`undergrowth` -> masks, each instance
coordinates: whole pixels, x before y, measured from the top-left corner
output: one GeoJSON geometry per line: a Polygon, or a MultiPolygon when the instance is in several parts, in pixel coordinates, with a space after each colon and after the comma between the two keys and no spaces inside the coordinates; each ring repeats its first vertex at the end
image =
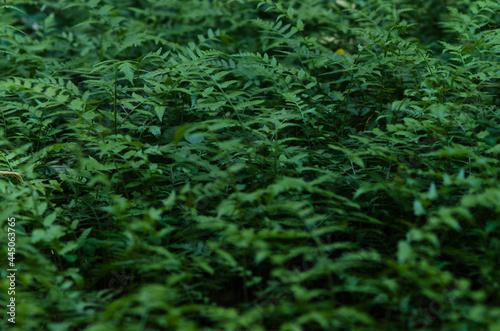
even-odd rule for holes
{"type": "MultiPolygon", "coordinates": [[[[498,330],[500,317],[500,184],[499,1],[490,0],[420,1],[234,0],[131,0],[27,1],[4,1],[1,6],[0,43],[0,170],[20,173],[25,183],[12,176],[0,177],[0,210],[2,266],[7,266],[7,222],[16,218],[16,324],[3,317],[1,329],[30,330],[498,330]]],[[[7,304],[9,283],[7,267],[1,269],[0,298],[7,304]]]]}

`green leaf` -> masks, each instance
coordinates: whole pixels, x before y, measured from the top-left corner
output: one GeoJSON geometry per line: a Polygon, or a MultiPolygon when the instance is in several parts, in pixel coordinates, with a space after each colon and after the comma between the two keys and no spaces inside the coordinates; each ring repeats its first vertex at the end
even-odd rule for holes
{"type": "Polygon", "coordinates": [[[222,257],[224,260],[228,262],[230,266],[234,267],[238,265],[237,261],[235,260],[231,254],[221,249],[217,248],[215,249],[215,253],[222,257]]]}
{"type": "Polygon", "coordinates": [[[165,110],[165,106],[155,105],[155,111],[160,121],[161,123],[162,121],[165,110]]]}
{"type": "Polygon", "coordinates": [[[177,145],[184,137],[184,136],[189,129],[193,126],[189,125],[181,125],[176,131],[174,135],[174,144],[177,145]]]}
{"type": "Polygon", "coordinates": [[[432,200],[436,199],[438,195],[437,193],[436,186],[434,182],[432,182],[429,188],[427,195],[427,199],[432,200]]]}
{"type": "Polygon", "coordinates": [[[83,232],[78,239],[78,244],[79,246],[83,246],[85,242],[85,241],[90,233],[92,229],[92,227],[83,231],[83,232]]]}
{"type": "Polygon", "coordinates": [[[215,272],[214,269],[200,259],[196,259],[196,263],[200,268],[208,273],[208,274],[213,275],[214,275],[215,272]]]}
{"type": "Polygon", "coordinates": [[[299,31],[303,31],[304,29],[304,24],[302,20],[300,19],[298,19],[296,24],[299,31]]]}
{"type": "Polygon", "coordinates": [[[349,155],[348,157],[350,161],[351,161],[359,166],[359,167],[364,168],[365,166],[363,160],[357,155],[349,155]]]}
{"type": "Polygon", "coordinates": [[[128,79],[131,84],[131,85],[135,85],[133,83],[135,68],[133,64],[129,62],[123,62],[119,67],[119,71],[125,75],[126,79],[128,79]]]}
{"type": "Polygon", "coordinates": [[[417,216],[420,216],[425,214],[425,209],[420,201],[421,200],[415,199],[413,203],[414,214],[417,216]]]}
{"type": "Polygon", "coordinates": [[[79,247],[79,244],[73,241],[69,241],[71,242],[66,243],[61,250],[58,251],[59,256],[60,255],[63,255],[74,250],[79,247]]]}
{"type": "Polygon", "coordinates": [[[408,242],[404,241],[399,241],[398,246],[397,258],[399,263],[404,263],[408,262],[413,255],[413,250],[411,246],[408,242]]]}

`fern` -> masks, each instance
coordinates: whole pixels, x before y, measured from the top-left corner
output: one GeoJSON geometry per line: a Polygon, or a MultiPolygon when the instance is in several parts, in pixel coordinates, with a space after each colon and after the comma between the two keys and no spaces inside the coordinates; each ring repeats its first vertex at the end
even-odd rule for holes
{"type": "MultiPolygon", "coordinates": [[[[1,5],[0,48],[4,61],[0,62],[0,219],[16,218],[16,267],[23,272],[16,279],[16,325],[3,318],[1,325],[25,330],[116,329],[172,330],[357,329],[496,329],[498,317],[497,283],[499,143],[498,3],[492,0],[404,1],[159,0],[142,3],[132,0],[42,1],[5,2],[1,5]],[[454,311],[473,311],[457,321],[454,311]],[[19,173],[22,181],[6,174],[19,173]]],[[[1,286],[10,287],[4,276],[1,286]]]]}

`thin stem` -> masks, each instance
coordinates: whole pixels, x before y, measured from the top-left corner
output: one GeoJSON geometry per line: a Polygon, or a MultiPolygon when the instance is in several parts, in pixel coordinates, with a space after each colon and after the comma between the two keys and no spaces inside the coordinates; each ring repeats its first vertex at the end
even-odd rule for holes
{"type": "Polygon", "coordinates": [[[117,66],[115,71],[114,88],[114,98],[113,102],[114,120],[114,127],[115,135],[117,135],[117,82],[118,68],[117,66]]]}

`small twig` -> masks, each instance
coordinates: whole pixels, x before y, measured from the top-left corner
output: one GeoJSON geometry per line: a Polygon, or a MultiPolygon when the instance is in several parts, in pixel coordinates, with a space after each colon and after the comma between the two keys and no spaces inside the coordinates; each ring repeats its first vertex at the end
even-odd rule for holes
{"type": "Polygon", "coordinates": [[[22,183],[20,184],[24,184],[24,182],[20,174],[16,172],[6,171],[0,171],[0,175],[16,176],[15,177],[22,183]]]}

